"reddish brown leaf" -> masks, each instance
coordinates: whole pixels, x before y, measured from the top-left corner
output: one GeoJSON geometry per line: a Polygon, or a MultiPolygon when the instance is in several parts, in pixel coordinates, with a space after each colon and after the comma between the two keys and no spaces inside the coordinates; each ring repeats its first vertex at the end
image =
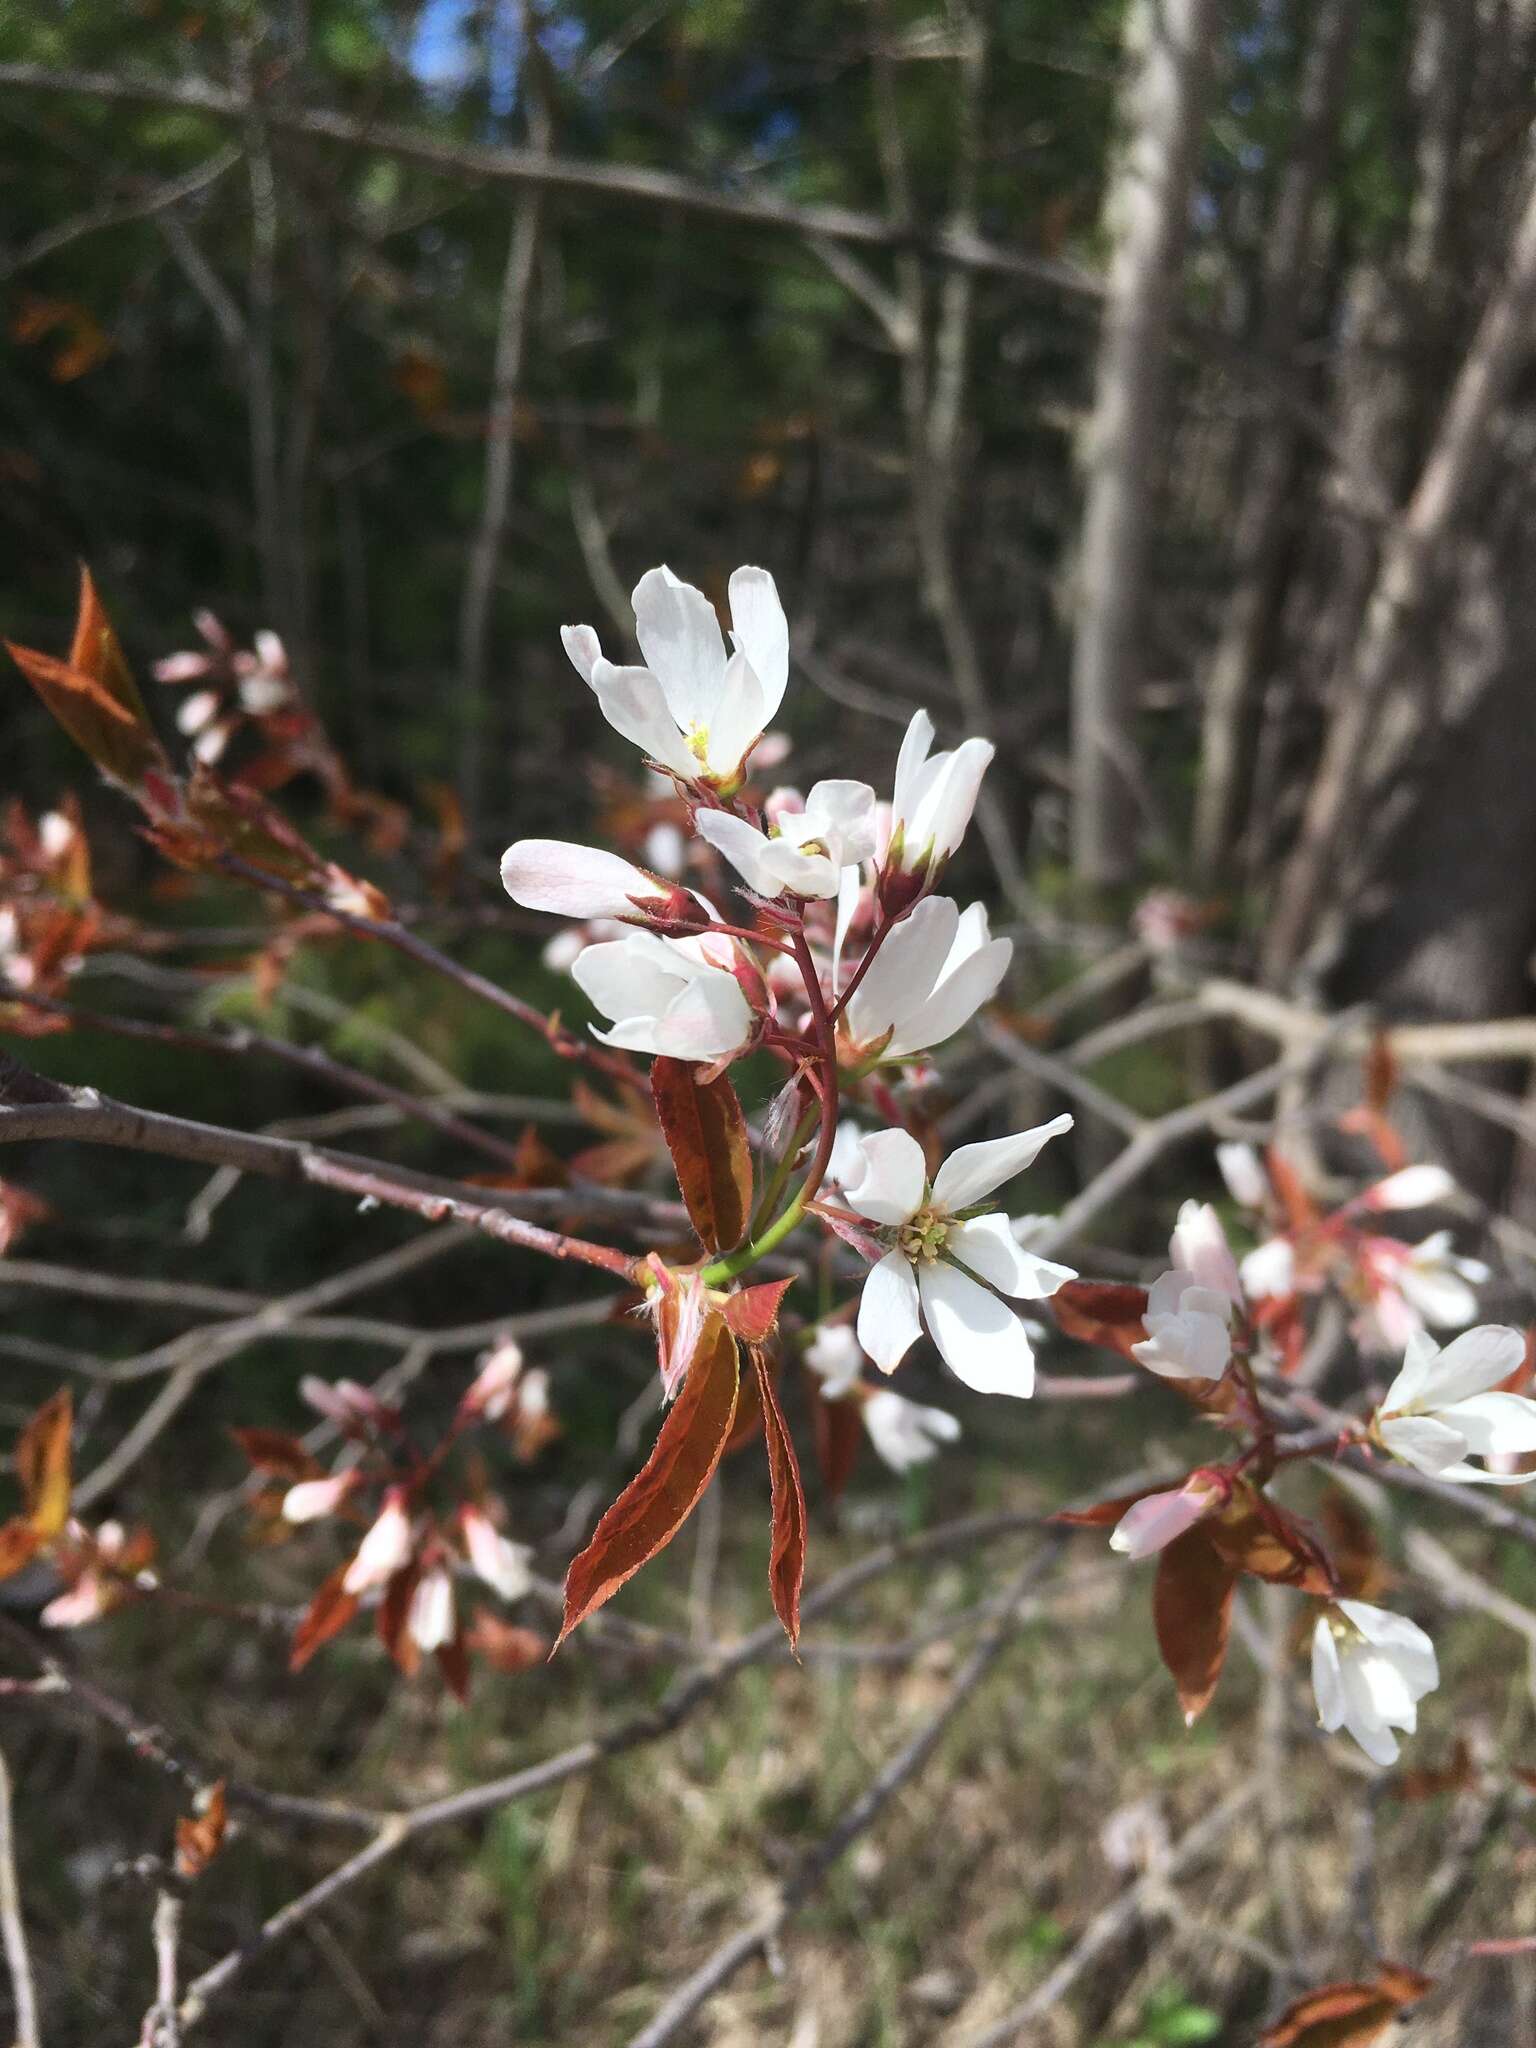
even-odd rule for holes
{"type": "Polygon", "coordinates": [[[1118,1283],[1098,1283],[1078,1280],[1065,1282],[1050,1299],[1059,1326],[1066,1335],[1130,1358],[1133,1345],[1146,1340],[1145,1313],[1148,1299],[1147,1290],[1134,1285],[1118,1283]]]}
{"type": "Polygon", "coordinates": [[[47,1541],[60,1533],[68,1519],[71,1491],[72,1399],[68,1388],[59,1391],[33,1415],[19,1436],[15,1449],[15,1464],[30,1524],[39,1539],[47,1541]]]}
{"type": "Polygon", "coordinates": [[[722,1456],[731,1457],[759,1439],[764,1429],[763,1411],[755,1375],[742,1381],[731,1431],[722,1456]]]}
{"type": "Polygon", "coordinates": [[[821,1392],[820,1381],[807,1374],[807,1392],[812,1414],[818,1465],[824,1491],[829,1502],[836,1503],[845,1491],[857,1461],[863,1435],[860,1403],[854,1399],[826,1400],[821,1392]]]}
{"type": "Polygon", "coordinates": [[[1237,1572],[1216,1550],[1209,1537],[1209,1525],[1201,1525],[1186,1532],[1161,1552],[1153,1596],[1154,1626],[1163,1660],[1174,1680],[1188,1726],[1198,1719],[1213,1695],[1226,1655],[1237,1572]]]}
{"type": "Polygon", "coordinates": [[[794,1649],[797,1645],[799,1632],[799,1605],[806,1551],[806,1510],[798,1462],[770,1370],[760,1350],[753,1346],[752,1355],[756,1386],[761,1404],[770,1472],[772,1531],[769,1578],[775,1610],[794,1649]]]}
{"type": "Polygon", "coordinates": [[[711,1481],[731,1431],[739,1389],[739,1362],[736,1340],[722,1320],[717,1320],[707,1340],[695,1352],[682,1388],[666,1415],[647,1464],[602,1517],[587,1548],[573,1561],[566,1578],[564,1616],[556,1648],[584,1618],[601,1606],[676,1535],[711,1481]]]}
{"type": "Polygon", "coordinates": [[[439,1647],[435,1653],[439,1669],[445,1682],[456,1699],[461,1703],[467,1699],[472,1671],[462,1632],[450,1642],[439,1647]]]}
{"type": "Polygon", "coordinates": [[[1372,1034],[1363,1062],[1363,1082],[1366,1107],[1380,1115],[1384,1115],[1397,1086],[1398,1069],[1389,1034],[1379,1029],[1372,1034]]]}
{"type": "Polygon", "coordinates": [[[664,1057],[653,1061],[651,1076],[653,1098],[690,1220],[706,1248],[715,1252],[733,1249],[745,1236],[752,1200],[752,1173],[745,1121],[734,1088],[724,1074],[704,1084],[691,1063],[664,1057]]]}
{"type": "Polygon", "coordinates": [[[87,571],[83,573],[72,655],[66,662],[38,651],[6,643],[8,650],[52,716],[106,775],[134,792],[142,788],[146,775],[158,774],[169,784],[174,778],[87,571]]]}
{"type": "Polygon", "coordinates": [[[1260,2038],[1260,2048],[1368,2048],[1380,2040],[1402,2009],[1419,2001],[1432,1989],[1435,1980],[1400,1965],[1380,1964],[1376,1981],[1335,1982],[1307,1993],[1292,2002],[1260,2038]]]}
{"type": "Polygon", "coordinates": [[[37,1531],[28,1519],[18,1516],[0,1526],[0,1580],[10,1577],[29,1563],[39,1548],[40,1539],[37,1531]]]}
{"type": "Polygon", "coordinates": [[[760,1345],[766,1342],[776,1326],[778,1311],[784,1295],[794,1281],[790,1278],[751,1286],[728,1297],[723,1310],[727,1323],[738,1338],[749,1345],[760,1345]]]}
{"type": "Polygon", "coordinates": [[[1344,1488],[1329,1482],[1318,1511],[1328,1553],[1336,1573],[1342,1596],[1376,1603],[1395,1583],[1395,1576],[1380,1550],[1371,1518],[1344,1488]]]}
{"type": "Polygon", "coordinates": [[[1242,1481],[1235,1489],[1227,1508],[1204,1526],[1213,1547],[1231,1569],[1325,1599],[1337,1596],[1338,1580],[1325,1550],[1302,1521],[1258,1489],[1242,1481]]]}
{"type": "Polygon", "coordinates": [[[479,1608],[464,1636],[464,1649],[482,1658],[493,1670],[511,1675],[530,1669],[544,1660],[549,1650],[548,1640],[533,1630],[509,1624],[486,1608],[479,1608]]]}
{"type": "Polygon", "coordinates": [[[378,1639],[403,1676],[413,1677],[420,1666],[420,1650],[408,1627],[409,1611],[420,1577],[419,1561],[413,1558],[404,1568],[392,1575],[386,1584],[376,1615],[375,1626],[378,1639]]]}
{"type": "Polygon", "coordinates": [[[278,1478],[295,1482],[322,1475],[324,1468],[304,1447],[298,1439],[287,1433],[263,1427],[235,1427],[229,1432],[254,1470],[278,1478]]]}
{"type": "Polygon", "coordinates": [[[1425,1766],[1405,1769],[1394,1774],[1387,1784],[1388,1795],[1403,1803],[1419,1803],[1449,1792],[1466,1789],[1476,1781],[1476,1772],[1468,1745],[1462,1737],[1457,1742],[1446,1764],[1439,1768],[1425,1766]]]}
{"type": "Polygon", "coordinates": [[[176,1824],[175,1870],[178,1877],[189,1881],[197,1878],[205,1871],[222,1845],[227,1823],[226,1783],[220,1778],[208,1791],[194,1817],[178,1817],[176,1824]]]}
{"type": "Polygon", "coordinates": [[[360,1604],[358,1596],[345,1592],[342,1583],[350,1564],[349,1559],[334,1570],[320,1586],[296,1629],[291,1647],[289,1669],[295,1672],[303,1668],[320,1647],[337,1635],[358,1612],[360,1604]]]}

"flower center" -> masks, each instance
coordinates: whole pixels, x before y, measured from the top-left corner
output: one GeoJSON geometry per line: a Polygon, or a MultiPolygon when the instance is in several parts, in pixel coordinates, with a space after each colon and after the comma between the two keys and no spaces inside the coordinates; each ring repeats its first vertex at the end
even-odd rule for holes
{"type": "Polygon", "coordinates": [[[939,1256],[947,1238],[951,1220],[948,1215],[930,1206],[923,1206],[905,1223],[897,1228],[896,1245],[912,1263],[933,1263],[939,1256]]]}

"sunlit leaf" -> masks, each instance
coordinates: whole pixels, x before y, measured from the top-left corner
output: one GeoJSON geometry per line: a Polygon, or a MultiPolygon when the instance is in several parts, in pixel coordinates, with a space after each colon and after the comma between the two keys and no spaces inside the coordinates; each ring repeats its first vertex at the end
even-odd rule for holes
{"type": "Polygon", "coordinates": [[[654,1060],[650,1076],[654,1101],[690,1220],[704,1245],[711,1251],[727,1251],[739,1244],[746,1231],[752,1200],[752,1169],[745,1122],[735,1090],[725,1075],[703,1083],[691,1063],[665,1057],[654,1060]]]}
{"type": "Polygon", "coordinates": [[[692,1357],[682,1389],[667,1412],[649,1460],[600,1520],[590,1543],[573,1562],[566,1577],[564,1618],[556,1647],[587,1616],[601,1606],[674,1537],[710,1483],[731,1432],[739,1388],[739,1361],[736,1340],[722,1319],[716,1318],[692,1357]]]}
{"type": "Polygon", "coordinates": [[[40,1540],[48,1540],[60,1534],[68,1520],[71,1492],[71,1442],[73,1414],[71,1394],[68,1389],[62,1389],[32,1416],[17,1440],[14,1459],[30,1525],[40,1540]]]}
{"type": "Polygon", "coordinates": [[[799,1605],[806,1551],[806,1510],[797,1457],[778,1398],[772,1374],[761,1351],[754,1346],[751,1357],[761,1406],[769,1461],[772,1521],[770,1583],[775,1611],[794,1648],[799,1634],[799,1605]]]}
{"type": "Polygon", "coordinates": [[[297,1628],[291,1645],[289,1667],[291,1671],[301,1670],[319,1649],[344,1629],[360,1609],[360,1598],[344,1590],[342,1582],[349,1567],[350,1560],[335,1568],[318,1589],[297,1628]]]}
{"type": "Polygon", "coordinates": [[[1285,2008],[1279,2019],[1260,2036],[1260,2048],[1370,2048],[1382,2039],[1403,2009],[1421,2000],[1434,1987],[1434,1979],[1402,1966],[1387,1963],[1380,1965],[1375,1982],[1355,1981],[1331,1983],[1302,1995],[1285,2008]]]}
{"type": "Polygon", "coordinates": [[[1163,1660],[1175,1682],[1187,1726],[1200,1717],[1212,1697],[1226,1656],[1237,1573],[1210,1542],[1207,1524],[1186,1531],[1160,1553],[1153,1599],[1154,1626],[1163,1660]]]}

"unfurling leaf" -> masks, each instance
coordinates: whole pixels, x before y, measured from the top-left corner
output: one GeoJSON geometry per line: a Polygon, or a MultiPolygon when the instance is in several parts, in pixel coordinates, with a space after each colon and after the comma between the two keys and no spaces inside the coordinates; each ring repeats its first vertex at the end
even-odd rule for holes
{"type": "Polygon", "coordinates": [[[758,1284],[731,1295],[724,1304],[723,1313],[734,1334],[742,1341],[751,1345],[760,1345],[766,1342],[776,1326],[778,1311],[784,1295],[793,1282],[792,1276],[783,1280],[758,1284]]]}
{"type": "Polygon", "coordinates": [[[1260,2038],[1260,2048],[1369,2048],[1381,2040],[1403,2009],[1420,2001],[1434,1986],[1434,1979],[1404,1966],[1381,1963],[1375,1981],[1335,1982],[1307,1993],[1292,2002],[1260,2038]]]}
{"type": "Polygon", "coordinates": [[[587,1548],[572,1562],[566,1577],[564,1617],[556,1648],[583,1619],[601,1606],[676,1535],[711,1481],[731,1431],[740,1386],[737,1342],[722,1318],[715,1318],[694,1352],[682,1388],[666,1415],[648,1462],[601,1519],[587,1548]]]}
{"type": "Polygon", "coordinates": [[[505,1622],[487,1608],[479,1608],[463,1638],[466,1651],[482,1658],[492,1669],[504,1674],[515,1674],[530,1669],[544,1660],[549,1650],[548,1640],[533,1630],[505,1622]]]}
{"type": "Polygon", "coordinates": [[[723,1074],[704,1084],[691,1063],[662,1056],[653,1062],[651,1077],[653,1099],[692,1225],[706,1248],[717,1253],[735,1248],[746,1234],[752,1199],[752,1173],[745,1121],[733,1086],[723,1074]]]}
{"type": "Polygon", "coordinates": [[[319,1587],[296,1630],[291,1647],[289,1669],[295,1672],[303,1668],[319,1648],[344,1629],[360,1609],[359,1596],[345,1592],[343,1582],[351,1560],[336,1568],[319,1587]]]}
{"type": "Polygon", "coordinates": [[[794,1649],[798,1645],[799,1605],[806,1551],[806,1510],[797,1457],[778,1398],[772,1374],[762,1352],[754,1346],[752,1356],[756,1385],[761,1405],[770,1472],[772,1530],[769,1577],[775,1611],[794,1649]]]}
{"type": "Polygon", "coordinates": [[[1306,1524],[1257,1488],[1240,1481],[1224,1511],[1202,1527],[1214,1549],[1232,1570],[1321,1598],[1334,1598],[1340,1590],[1332,1562],[1306,1524]]]}
{"type": "Polygon", "coordinates": [[[324,1468],[293,1435],[273,1429],[260,1427],[235,1427],[229,1432],[254,1470],[265,1475],[295,1483],[322,1475],[324,1468]]]}
{"type": "Polygon", "coordinates": [[[50,1540],[62,1531],[68,1519],[71,1491],[72,1398],[68,1389],[62,1389],[32,1416],[19,1436],[15,1450],[15,1462],[29,1524],[39,1541],[50,1540]]]}
{"type": "Polygon", "coordinates": [[[1201,1524],[1178,1538],[1161,1551],[1153,1597],[1154,1626],[1162,1658],[1175,1683],[1187,1725],[1193,1725],[1212,1698],[1226,1655],[1237,1572],[1218,1552],[1209,1538],[1209,1524],[1201,1524]]]}
{"type": "Polygon", "coordinates": [[[1144,1319],[1148,1300],[1147,1290],[1135,1285],[1074,1280],[1063,1283],[1049,1301],[1063,1334],[1131,1358],[1133,1346],[1148,1337],[1144,1319]]]}
{"type": "Polygon", "coordinates": [[[158,777],[167,789],[175,783],[169,762],[151,726],[148,715],[88,572],[84,570],[71,655],[66,661],[6,642],[11,654],[52,716],[107,776],[134,793],[143,793],[147,778],[158,777]]]}
{"type": "Polygon", "coordinates": [[[222,1778],[216,1781],[199,1803],[199,1809],[194,1817],[179,1816],[176,1823],[175,1869],[178,1877],[190,1881],[201,1875],[207,1868],[222,1845],[227,1825],[226,1783],[222,1778]]]}

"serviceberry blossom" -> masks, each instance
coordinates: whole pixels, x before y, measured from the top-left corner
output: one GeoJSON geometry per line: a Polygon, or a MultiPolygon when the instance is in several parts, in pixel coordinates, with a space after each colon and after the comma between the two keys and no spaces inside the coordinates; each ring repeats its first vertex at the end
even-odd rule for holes
{"type": "Polygon", "coordinates": [[[1486,1325],[1467,1331],[1441,1350],[1423,1331],[1409,1336],[1403,1368],[1391,1385],[1375,1419],[1374,1432],[1383,1446],[1402,1461],[1431,1476],[1462,1483],[1524,1484],[1536,1474],[1485,1469],[1466,1462],[1471,1457],[1490,1459],[1536,1451],[1536,1400],[1496,1389],[1523,1365],[1526,1347],[1523,1333],[1508,1326],[1486,1325]]]}
{"type": "Polygon", "coordinates": [[[991,938],[985,906],[973,903],[962,915],[952,898],[924,898],[886,937],[873,963],[851,995],[840,1023],[842,1055],[850,1067],[904,1059],[952,1038],[995,993],[1008,969],[1013,949],[1011,938],[991,938]]]}
{"type": "Polygon", "coordinates": [[[603,658],[598,635],[589,625],[562,628],[562,642],[571,661],[593,691],[608,723],[681,781],[703,783],[732,795],[744,778],[746,760],[783,698],[788,678],[788,628],[772,577],[762,568],[740,567],[730,577],[729,594],[735,651],[728,656],[717,615],[708,598],[663,567],[646,572],[632,594],[637,636],[646,666],[618,666],[603,658]]]}
{"type": "Polygon", "coordinates": [[[408,1563],[414,1551],[415,1537],[411,1519],[400,1489],[392,1489],[386,1496],[380,1513],[366,1533],[343,1578],[343,1592],[357,1596],[382,1586],[408,1563]]]}
{"type": "Polygon", "coordinates": [[[1008,1138],[962,1146],[946,1159],[929,1185],[922,1148],[908,1132],[892,1129],[863,1139],[860,1166],[842,1187],[848,1206],[878,1226],[878,1238],[891,1247],[866,1278],[857,1323],[859,1341],[882,1371],[892,1372],[922,1331],[922,1320],[952,1372],[975,1391],[1028,1397],[1034,1389],[1034,1357],[1027,1330],[1004,1296],[1029,1300],[1045,1299],[1075,1274],[1020,1247],[1003,1212],[976,1213],[986,1196],[1032,1163],[1048,1140],[1073,1126],[1070,1114],[1008,1138]]]}
{"type": "Polygon", "coordinates": [[[934,1457],[941,1444],[956,1441],[961,1433],[958,1420],[944,1410],[915,1403],[889,1389],[868,1390],[860,1380],[865,1354],[853,1329],[842,1323],[824,1323],[818,1327],[805,1353],[806,1365],[819,1376],[824,1401],[858,1401],[862,1420],[875,1452],[892,1471],[903,1472],[934,1457]]]}
{"type": "Polygon", "coordinates": [[[1149,1370],[1164,1377],[1220,1380],[1231,1358],[1231,1320],[1234,1307],[1241,1307],[1244,1290],[1219,1217],[1209,1204],[1187,1202],[1181,1208],[1169,1247],[1174,1269],[1160,1276],[1150,1290],[1144,1319],[1148,1337],[1132,1347],[1134,1357],[1149,1370]]]}
{"type": "Polygon", "coordinates": [[[522,907],[576,919],[629,918],[664,911],[677,892],[674,884],[609,851],[556,840],[530,839],[515,842],[502,857],[500,876],[508,895],[522,907]]]}
{"type": "Polygon", "coordinates": [[[514,1543],[497,1528],[482,1508],[466,1504],[460,1511],[460,1525],[469,1562],[478,1576],[508,1603],[521,1598],[531,1589],[533,1581],[530,1566],[532,1551],[529,1546],[514,1543]]]}
{"type": "Polygon", "coordinates": [[[1471,1323],[1479,1309],[1476,1288],[1491,1279],[1491,1269],[1481,1260],[1455,1253],[1450,1230],[1438,1230],[1414,1245],[1375,1235],[1362,1238],[1357,1246],[1361,1275],[1370,1297],[1363,1310],[1355,1332],[1364,1347],[1375,1352],[1400,1350],[1411,1336],[1425,1328],[1456,1329],[1471,1323]]]}
{"type": "Polygon", "coordinates": [[[360,1475],[355,1468],[348,1468],[332,1476],[299,1482],[289,1488],[283,1498],[281,1509],[283,1519],[293,1525],[329,1517],[337,1510],[358,1482],[360,1475]]]}
{"type": "Polygon", "coordinates": [[[718,935],[672,939],[637,931],[622,939],[589,946],[573,962],[571,974],[596,1009],[615,1021],[610,1031],[593,1030],[598,1040],[619,1048],[695,1061],[712,1061],[744,1049],[754,1034],[757,1020],[734,970],[737,956],[733,942],[718,935]]]}
{"type": "Polygon", "coordinates": [[[941,1445],[958,1440],[961,1430],[958,1420],[946,1411],[912,1401],[890,1389],[881,1388],[870,1393],[863,1404],[862,1417],[874,1451],[891,1470],[900,1473],[926,1462],[936,1455],[941,1445]]]}
{"type": "Polygon", "coordinates": [[[1224,1505],[1231,1492],[1202,1471],[1194,1472],[1181,1488],[1146,1495],[1132,1505],[1109,1536],[1110,1548],[1135,1562],[1160,1551],[1224,1505]]]}
{"type": "Polygon", "coordinates": [[[853,1330],[847,1323],[826,1323],[818,1325],[805,1351],[805,1362],[821,1381],[821,1393],[825,1400],[845,1399],[859,1383],[865,1354],[853,1330]]]}
{"type": "Polygon", "coordinates": [[[425,1655],[451,1644],[456,1631],[455,1604],[451,1575],[445,1565],[439,1563],[428,1569],[422,1576],[413,1592],[408,1611],[407,1630],[416,1647],[425,1655]]]}
{"type": "Polygon", "coordinates": [[[913,714],[900,749],[896,768],[890,837],[885,856],[885,869],[931,882],[962,841],[976,804],[981,780],[996,750],[990,742],[973,736],[953,750],[930,755],[935,728],[925,710],[913,714]]]}
{"type": "Polygon", "coordinates": [[[804,898],[830,898],[838,894],[842,872],[872,858],[875,848],[875,793],[868,784],[835,778],[817,783],[802,802],[794,792],[778,791],[767,802],[768,833],[725,810],[700,809],[695,819],[698,834],[726,858],[754,891],[767,898],[787,894],[804,898]]]}
{"type": "Polygon", "coordinates": [[[463,1396],[459,1410],[461,1419],[480,1418],[493,1421],[501,1419],[509,1411],[524,1375],[524,1353],[513,1337],[505,1335],[477,1359],[478,1374],[463,1396]]]}
{"type": "Polygon", "coordinates": [[[1399,1745],[1392,1730],[1415,1731],[1418,1700],[1436,1688],[1440,1677],[1433,1643],[1426,1633],[1410,1620],[1363,1601],[1340,1600],[1318,1619],[1312,1638],[1312,1676],[1320,1723],[1328,1733],[1344,1728],[1375,1763],[1389,1766],[1399,1758],[1399,1745]]]}
{"type": "Polygon", "coordinates": [[[1268,1176],[1256,1148],[1244,1142],[1232,1141],[1218,1144],[1215,1149],[1216,1162],[1229,1192],[1241,1207],[1260,1211],[1269,1199],[1270,1188],[1268,1176]]]}

